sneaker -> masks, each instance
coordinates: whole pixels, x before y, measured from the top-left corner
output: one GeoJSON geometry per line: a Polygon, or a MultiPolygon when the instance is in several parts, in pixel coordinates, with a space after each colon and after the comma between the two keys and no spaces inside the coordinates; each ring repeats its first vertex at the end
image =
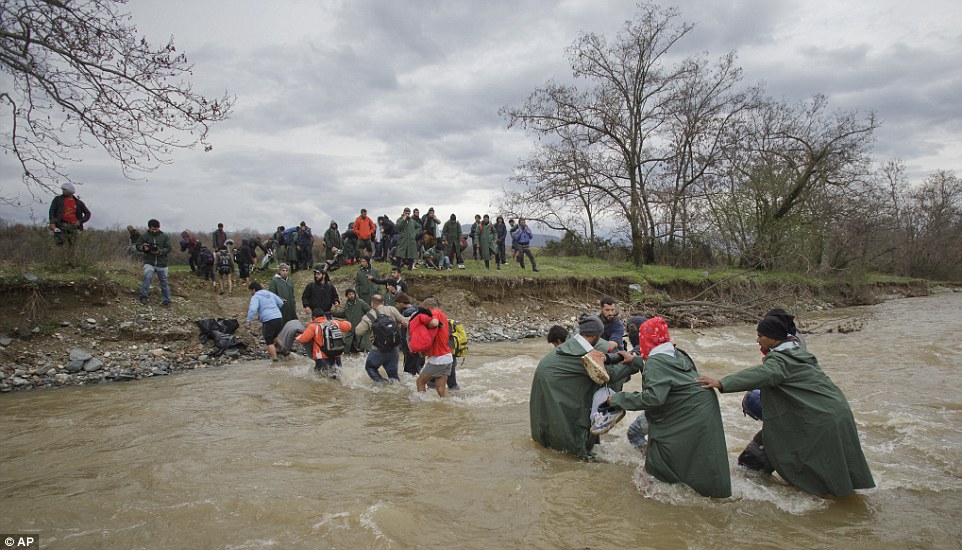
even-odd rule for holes
{"type": "Polygon", "coordinates": [[[538,272],[540,271],[536,268],[532,268],[532,271],[534,272],[538,272]]]}
{"type": "Polygon", "coordinates": [[[620,407],[612,406],[601,406],[597,412],[592,414],[592,424],[590,430],[591,435],[600,435],[608,432],[621,420],[625,417],[626,411],[620,407]]]}
{"type": "Polygon", "coordinates": [[[458,264],[458,269],[465,269],[465,268],[464,264],[458,264]]]}
{"type": "Polygon", "coordinates": [[[164,307],[169,307],[171,303],[170,301],[166,300],[165,300],[160,304],[164,307]]]}

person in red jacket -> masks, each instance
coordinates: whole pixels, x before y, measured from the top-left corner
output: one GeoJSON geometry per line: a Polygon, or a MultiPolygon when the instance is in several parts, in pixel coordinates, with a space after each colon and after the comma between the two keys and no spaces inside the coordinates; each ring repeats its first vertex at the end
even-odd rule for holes
{"type": "Polygon", "coordinates": [[[335,379],[338,378],[337,368],[341,367],[341,363],[340,354],[334,357],[330,357],[323,351],[323,323],[332,323],[336,325],[343,335],[352,329],[351,323],[345,320],[337,319],[330,321],[323,315],[315,318],[305,329],[301,334],[296,337],[296,341],[305,344],[313,342],[312,355],[315,360],[315,364],[314,368],[315,372],[326,374],[335,379]]]}
{"type": "Polygon", "coordinates": [[[363,249],[368,251],[368,256],[373,256],[374,250],[372,243],[372,238],[374,237],[377,228],[375,224],[367,215],[366,209],[361,209],[360,214],[353,223],[353,230],[358,239],[357,248],[358,254],[363,249]]]}
{"type": "Polygon", "coordinates": [[[454,359],[449,344],[450,331],[447,318],[434,297],[429,297],[422,301],[422,307],[431,311],[431,319],[426,325],[431,329],[437,329],[432,346],[426,354],[425,363],[416,381],[417,390],[425,393],[428,380],[433,380],[438,394],[442,398],[447,397],[447,379],[451,372],[454,363],[454,359]]]}

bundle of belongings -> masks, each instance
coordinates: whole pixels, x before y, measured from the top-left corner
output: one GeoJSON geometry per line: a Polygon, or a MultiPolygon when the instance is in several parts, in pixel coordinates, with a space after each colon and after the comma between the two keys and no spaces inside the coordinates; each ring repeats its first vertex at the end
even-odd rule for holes
{"type": "Polygon", "coordinates": [[[225,350],[233,348],[247,348],[246,343],[239,341],[234,334],[238,329],[240,324],[236,319],[210,318],[205,318],[196,321],[201,333],[199,339],[202,344],[206,344],[209,340],[213,342],[216,348],[210,354],[213,358],[222,354],[225,350]]]}

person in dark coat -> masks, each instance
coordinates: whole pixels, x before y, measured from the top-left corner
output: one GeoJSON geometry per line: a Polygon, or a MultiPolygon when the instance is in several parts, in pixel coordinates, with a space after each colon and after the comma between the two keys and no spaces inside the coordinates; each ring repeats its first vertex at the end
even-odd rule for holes
{"type": "Polygon", "coordinates": [[[314,266],[314,281],[308,284],[305,288],[302,294],[302,304],[305,310],[312,319],[323,316],[329,320],[333,320],[332,311],[334,307],[340,304],[336,288],[330,281],[329,276],[325,269],[325,264],[319,263],[314,266]]]}
{"type": "Polygon", "coordinates": [[[724,393],[760,389],[763,423],[762,438],[765,454],[777,473],[788,482],[820,498],[832,495],[838,497],[854,494],[855,490],[876,487],[861,446],[853,413],[843,393],[820,367],[817,359],[791,336],[797,331],[793,317],[781,309],[770,311],[757,326],[757,340],[765,357],[760,365],[746,369],[718,380],[705,376],[696,379],[707,388],[714,388],[724,393]]]}
{"type": "Polygon", "coordinates": [[[55,197],[51,203],[48,214],[49,230],[54,233],[55,240],[57,245],[64,245],[73,246],[78,232],[83,231],[83,225],[90,220],[92,214],[80,198],[75,195],[75,187],[70,183],[65,183],[61,186],[62,194],[55,197]]]}

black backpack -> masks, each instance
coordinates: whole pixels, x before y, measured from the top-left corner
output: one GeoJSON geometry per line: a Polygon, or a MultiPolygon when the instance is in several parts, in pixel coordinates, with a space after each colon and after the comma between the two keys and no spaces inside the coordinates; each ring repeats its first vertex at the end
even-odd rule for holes
{"type": "Polygon", "coordinates": [[[342,355],[345,349],[344,336],[337,324],[333,322],[325,322],[320,324],[322,340],[320,347],[321,351],[329,358],[334,358],[342,355]]]}
{"type": "Polygon", "coordinates": [[[218,266],[218,271],[223,274],[226,274],[232,272],[232,265],[230,255],[228,252],[222,252],[218,254],[217,260],[218,266]]]}
{"type": "Polygon", "coordinates": [[[204,266],[214,266],[214,256],[212,252],[208,249],[202,249],[199,254],[200,264],[204,266]]]}
{"type": "Polygon", "coordinates": [[[380,350],[389,350],[399,345],[401,340],[397,322],[391,317],[371,310],[368,315],[372,322],[372,327],[373,345],[380,350]]]}

